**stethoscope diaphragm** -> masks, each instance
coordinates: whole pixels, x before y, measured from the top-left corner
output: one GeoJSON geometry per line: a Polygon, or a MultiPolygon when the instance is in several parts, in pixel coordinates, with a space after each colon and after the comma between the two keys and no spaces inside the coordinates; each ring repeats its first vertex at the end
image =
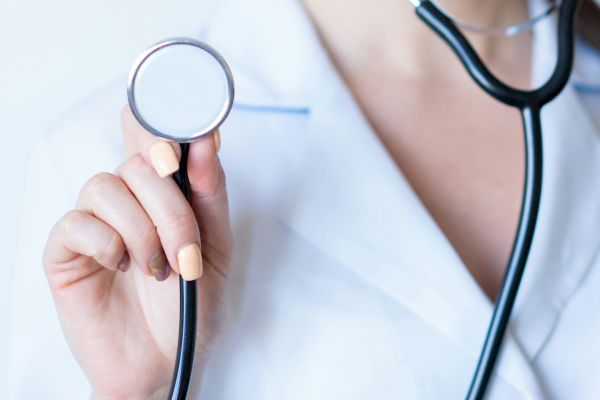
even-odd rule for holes
{"type": "Polygon", "coordinates": [[[136,60],[131,69],[128,82],[128,98],[131,109],[136,118],[146,130],[165,139],[181,142],[192,142],[210,133],[222,123],[230,111],[234,95],[234,86],[231,71],[226,63],[216,50],[204,43],[189,38],[178,38],[160,42],[147,50],[136,60]]]}

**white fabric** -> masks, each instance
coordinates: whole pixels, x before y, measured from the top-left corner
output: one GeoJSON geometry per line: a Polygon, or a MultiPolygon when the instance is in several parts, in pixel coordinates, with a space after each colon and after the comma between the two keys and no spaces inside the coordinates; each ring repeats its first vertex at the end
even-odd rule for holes
{"type": "MultiPolygon", "coordinates": [[[[462,399],[477,359],[492,307],[436,224],[381,145],[330,62],[305,12],[296,0],[232,0],[222,4],[202,38],[218,49],[231,64],[237,87],[236,105],[223,129],[221,157],[226,170],[236,244],[227,323],[209,363],[200,394],[199,376],[193,384],[197,398],[214,400],[345,399],[462,399]]],[[[545,174],[539,221],[528,268],[490,394],[489,399],[591,399],[600,397],[600,313],[599,228],[600,224],[600,103],[593,91],[577,91],[577,84],[600,84],[600,55],[579,43],[574,80],[543,113],[545,174]]],[[[118,114],[125,101],[124,86],[112,85],[56,127],[37,147],[17,282],[14,306],[11,391],[13,399],[51,399],[84,398],[90,390],[62,337],[38,258],[50,226],[73,202],[83,182],[98,171],[114,169],[124,157],[119,140],[118,114]]],[[[540,83],[553,65],[555,49],[554,20],[546,20],[534,32],[533,77],[540,83]]]]}

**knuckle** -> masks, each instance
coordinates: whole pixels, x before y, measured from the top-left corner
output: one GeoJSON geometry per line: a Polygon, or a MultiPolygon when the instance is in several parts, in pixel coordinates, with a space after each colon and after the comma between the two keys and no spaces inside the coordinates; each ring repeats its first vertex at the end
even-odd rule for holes
{"type": "Polygon", "coordinates": [[[122,185],[121,179],[116,176],[110,173],[106,172],[102,172],[95,175],[87,181],[82,190],[82,193],[87,194],[93,195],[104,191],[117,185],[122,185]]]}
{"type": "Polygon", "coordinates": [[[62,230],[66,235],[73,234],[77,226],[84,217],[84,212],[79,210],[70,210],[61,218],[60,222],[62,230]]]}
{"type": "Polygon", "coordinates": [[[187,240],[192,235],[197,238],[199,232],[196,218],[190,207],[185,210],[170,213],[158,227],[157,227],[159,234],[163,234],[167,232],[175,232],[176,236],[181,236],[183,240],[187,240]]]}
{"type": "Polygon", "coordinates": [[[211,200],[220,195],[226,193],[226,177],[225,173],[223,169],[220,165],[217,165],[215,170],[212,173],[204,175],[199,183],[199,187],[195,194],[195,198],[200,201],[211,200]]]}
{"type": "Polygon", "coordinates": [[[49,270],[54,265],[50,254],[52,253],[51,249],[57,247],[59,243],[64,244],[68,237],[77,231],[76,227],[79,225],[79,221],[84,217],[84,212],[77,210],[70,210],[63,215],[54,225],[51,230],[43,250],[42,261],[45,270],[49,270]]]}
{"type": "Polygon", "coordinates": [[[136,153],[130,157],[121,165],[120,170],[123,175],[128,175],[134,171],[138,171],[145,168],[149,167],[147,163],[143,157],[140,153],[136,153]]]}
{"type": "Polygon", "coordinates": [[[110,266],[117,263],[119,260],[116,259],[122,252],[124,248],[120,237],[116,232],[112,232],[105,245],[99,247],[95,253],[94,257],[100,264],[110,266]]]}
{"type": "Polygon", "coordinates": [[[139,223],[139,225],[135,227],[135,232],[131,238],[132,242],[132,246],[138,249],[142,248],[151,247],[153,248],[158,246],[159,241],[157,231],[155,226],[149,222],[145,221],[139,223]]]}

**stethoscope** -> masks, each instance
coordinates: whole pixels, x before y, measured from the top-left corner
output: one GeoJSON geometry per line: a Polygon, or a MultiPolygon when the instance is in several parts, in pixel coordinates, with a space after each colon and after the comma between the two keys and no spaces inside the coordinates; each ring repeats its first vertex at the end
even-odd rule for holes
{"type": "MultiPolygon", "coordinates": [[[[432,0],[409,0],[419,17],[439,35],[455,52],[472,78],[481,88],[500,102],[518,108],[522,117],[525,147],[525,174],[521,213],[510,257],[479,359],[466,398],[470,400],[483,398],[495,365],[531,248],[540,203],[542,179],[542,142],[541,109],[561,92],[569,79],[573,63],[574,41],[574,17],[580,0],[561,0],[550,4],[544,12],[523,23],[504,28],[479,28],[459,20],[441,8],[432,0]],[[515,34],[528,29],[555,10],[559,12],[558,27],[558,54],[554,71],[545,84],[534,90],[515,89],[499,80],[489,71],[458,27],[491,34],[515,34]]],[[[190,142],[204,138],[221,125],[231,110],[234,96],[234,85],[231,72],[226,62],[212,47],[193,39],[172,39],[157,44],[144,52],[133,65],[128,81],[128,100],[134,115],[148,131],[164,139],[179,142],[181,146],[180,168],[173,176],[188,201],[190,188],[187,173],[187,158],[190,142]]],[[[196,281],[184,281],[180,276],[180,316],[177,355],[169,399],[186,399],[192,374],[194,351],[196,339],[198,298],[196,281]]]]}

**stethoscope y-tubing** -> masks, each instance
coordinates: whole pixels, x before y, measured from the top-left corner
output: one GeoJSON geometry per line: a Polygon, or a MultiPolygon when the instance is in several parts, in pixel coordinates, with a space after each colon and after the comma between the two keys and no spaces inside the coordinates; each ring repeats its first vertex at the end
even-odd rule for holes
{"type": "Polygon", "coordinates": [[[534,234],[541,196],[543,164],[542,153],[542,143],[540,115],[540,109],[525,108],[521,110],[524,132],[526,160],[524,189],[520,219],[511,254],[482,349],[469,389],[466,399],[470,400],[483,398],[493,370],[502,342],[523,275],[534,234]]]}
{"type": "MultiPolygon", "coordinates": [[[[420,2],[416,8],[417,15],[450,45],[475,81],[482,89],[503,103],[516,107],[520,110],[523,122],[526,160],[523,198],[520,218],[511,254],[479,360],[466,399],[483,399],[497,358],[523,274],[533,238],[540,203],[542,179],[542,130],[540,118],[541,107],[558,95],[567,83],[572,68],[573,56],[573,22],[579,0],[563,0],[559,10],[558,39],[558,57],[553,74],[542,87],[530,91],[515,89],[499,81],[485,66],[470,44],[448,17],[429,1],[420,2]]],[[[185,281],[180,276],[180,312],[178,346],[169,399],[185,400],[187,396],[193,366],[197,327],[198,289],[196,281],[185,281]]],[[[180,167],[173,177],[188,201],[190,200],[190,186],[187,171],[189,143],[182,143],[180,167]]]]}
{"type": "MultiPolygon", "coordinates": [[[[186,281],[180,275],[179,279],[180,295],[180,312],[178,346],[177,350],[175,366],[170,391],[168,398],[172,400],[184,400],[186,399],[191,379],[194,357],[196,339],[197,325],[198,292],[196,281],[186,281]]],[[[190,185],[187,170],[187,163],[189,151],[189,143],[181,143],[181,156],[179,168],[173,177],[179,187],[187,200],[190,201],[190,185]]]]}
{"type": "Polygon", "coordinates": [[[561,92],[569,79],[573,63],[574,35],[573,30],[574,18],[579,0],[563,0],[559,9],[558,34],[558,55],[553,73],[544,85],[534,90],[522,90],[513,88],[500,81],[488,70],[470,44],[457,28],[453,21],[429,1],[423,1],[416,8],[417,15],[450,45],[476,83],[486,92],[501,102],[519,109],[522,116],[525,150],[525,177],[521,212],[512,250],[478,362],[466,398],[468,400],[483,399],[497,359],[523,275],[533,239],[541,197],[543,160],[541,114],[542,106],[548,103],[561,92]]]}

